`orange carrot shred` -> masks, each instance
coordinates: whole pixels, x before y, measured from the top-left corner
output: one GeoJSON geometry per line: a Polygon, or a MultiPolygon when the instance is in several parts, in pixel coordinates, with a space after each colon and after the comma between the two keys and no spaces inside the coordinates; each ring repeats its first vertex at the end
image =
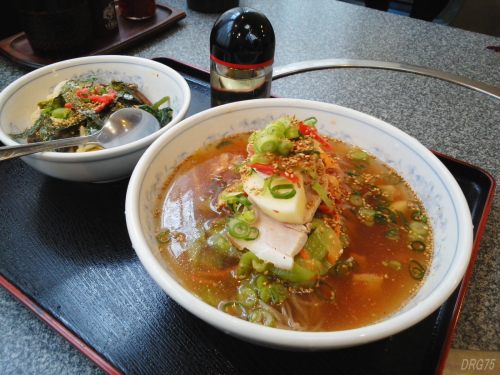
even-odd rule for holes
{"type": "Polygon", "coordinates": [[[306,248],[302,248],[299,253],[300,256],[305,260],[311,260],[311,258],[309,254],[305,249],[306,248]]]}

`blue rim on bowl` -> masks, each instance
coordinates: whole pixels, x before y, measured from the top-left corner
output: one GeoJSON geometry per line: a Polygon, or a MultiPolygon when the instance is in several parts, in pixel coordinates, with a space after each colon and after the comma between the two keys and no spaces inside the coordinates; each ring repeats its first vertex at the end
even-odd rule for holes
{"type": "Polygon", "coordinates": [[[466,271],[472,249],[473,236],[471,215],[465,198],[458,184],[446,167],[425,147],[412,137],[393,126],[365,114],[332,104],[294,99],[259,99],[216,107],[187,118],[158,138],[144,154],[137,165],[130,180],[126,200],[126,217],[128,230],[136,253],[149,274],[166,293],[190,312],[223,331],[239,338],[266,346],[296,350],[319,350],[340,348],[363,344],[381,339],[401,331],[419,322],[440,307],[456,288],[466,271]],[[154,202],[163,183],[181,161],[204,144],[241,132],[260,129],[266,124],[283,115],[295,115],[299,118],[317,117],[320,132],[362,147],[394,168],[407,180],[422,200],[428,210],[435,232],[434,256],[430,272],[418,293],[398,312],[378,323],[364,327],[345,331],[325,332],[302,332],[282,330],[256,325],[230,316],[205,303],[181,286],[176,278],[156,256],[156,250],[152,217],[154,202]]]}

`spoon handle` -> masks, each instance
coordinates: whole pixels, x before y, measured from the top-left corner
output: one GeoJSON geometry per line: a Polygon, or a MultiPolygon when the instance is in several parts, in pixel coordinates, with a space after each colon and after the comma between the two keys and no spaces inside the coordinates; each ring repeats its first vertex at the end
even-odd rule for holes
{"type": "Polygon", "coordinates": [[[85,144],[98,144],[98,142],[95,135],[90,135],[88,136],[78,137],[62,139],[44,142],[32,143],[15,146],[0,147],[0,161],[12,158],[19,157],[39,152],[65,147],[75,146],[85,144]]]}

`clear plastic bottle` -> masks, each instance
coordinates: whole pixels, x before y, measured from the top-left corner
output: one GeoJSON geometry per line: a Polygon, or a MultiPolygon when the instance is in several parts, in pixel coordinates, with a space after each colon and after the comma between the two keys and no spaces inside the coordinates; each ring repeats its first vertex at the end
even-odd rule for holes
{"type": "Polygon", "coordinates": [[[245,7],[238,7],[229,10],[221,15],[213,26],[210,38],[211,78],[211,101],[212,107],[237,101],[269,97],[270,95],[275,47],[275,38],[274,31],[268,19],[261,13],[254,9],[245,7]]]}

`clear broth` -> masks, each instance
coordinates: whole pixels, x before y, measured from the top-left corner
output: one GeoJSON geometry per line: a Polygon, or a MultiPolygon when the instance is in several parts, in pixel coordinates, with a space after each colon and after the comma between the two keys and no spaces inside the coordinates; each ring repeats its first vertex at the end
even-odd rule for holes
{"type": "MultiPolygon", "coordinates": [[[[204,237],[212,222],[228,216],[228,212],[218,210],[214,204],[217,195],[224,183],[240,177],[233,168],[245,159],[248,134],[242,134],[225,140],[223,147],[213,144],[197,151],[182,163],[169,180],[165,182],[163,193],[158,197],[157,222],[157,234],[167,229],[173,234],[171,242],[159,244],[160,254],[180,279],[185,287],[210,305],[218,307],[222,301],[234,301],[238,288],[242,280],[234,276],[234,272],[226,272],[224,277],[210,271],[214,269],[227,270],[233,269],[238,263],[238,258],[213,256],[214,252],[206,242],[197,240],[204,237]],[[197,241],[201,242],[195,248],[199,262],[192,261],[193,244],[197,241]],[[210,267],[203,266],[208,262],[210,267]]],[[[416,280],[410,275],[411,261],[416,260],[427,270],[432,254],[432,232],[426,237],[427,247],[422,253],[411,250],[404,229],[400,240],[386,239],[387,226],[375,224],[371,226],[362,223],[356,214],[347,206],[342,215],[349,244],[344,250],[341,259],[352,257],[359,263],[359,268],[345,276],[328,275],[323,281],[331,285],[337,295],[335,303],[325,302],[314,293],[306,291],[292,292],[287,307],[289,315],[293,317],[294,327],[310,331],[332,331],[353,329],[372,324],[398,311],[415,293],[423,280],[416,280]],[[398,261],[403,267],[400,271],[387,266],[388,261],[398,261]]],[[[330,140],[333,150],[329,153],[335,156],[344,172],[350,189],[355,185],[356,174],[362,174],[348,155],[351,151],[360,149],[340,141],[330,140]]],[[[391,188],[391,200],[396,201],[410,201],[420,202],[406,182],[402,181],[391,188]]],[[[392,169],[370,156],[369,165],[362,176],[376,176],[377,183],[382,186],[380,176],[395,173],[392,169]]],[[[401,213],[408,219],[413,215],[407,206],[401,213]]],[[[282,311],[283,306],[273,305],[277,310],[282,311]]]]}

